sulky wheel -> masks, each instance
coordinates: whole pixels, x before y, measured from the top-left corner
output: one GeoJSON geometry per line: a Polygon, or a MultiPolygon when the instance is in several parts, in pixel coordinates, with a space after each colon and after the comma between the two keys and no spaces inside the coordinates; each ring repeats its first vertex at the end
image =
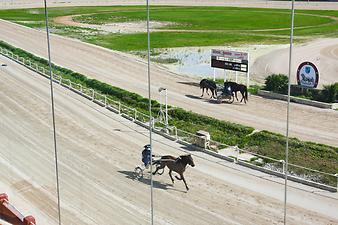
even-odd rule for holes
{"type": "Polygon", "coordinates": [[[139,179],[143,177],[143,171],[141,167],[137,166],[134,170],[135,174],[135,176],[138,180],[139,179]]]}
{"type": "Polygon", "coordinates": [[[218,95],[220,96],[217,96],[217,103],[220,104],[222,103],[222,95],[218,95]]]}
{"type": "Polygon", "coordinates": [[[234,102],[234,96],[232,95],[228,95],[225,99],[226,103],[230,104],[234,102]]]}

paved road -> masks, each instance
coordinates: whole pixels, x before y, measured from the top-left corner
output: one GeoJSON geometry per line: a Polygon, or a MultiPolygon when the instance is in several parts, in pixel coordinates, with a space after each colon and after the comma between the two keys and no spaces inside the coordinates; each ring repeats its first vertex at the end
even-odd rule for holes
{"type": "MultiPolygon", "coordinates": [[[[59,161],[62,213],[63,224],[149,224],[149,199],[150,193],[148,176],[139,181],[132,179],[133,168],[140,163],[140,152],[143,145],[148,142],[148,131],[126,120],[59,86],[55,86],[57,145],[59,161]]],[[[55,174],[51,124],[50,92],[48,80],[1,56],[0,63],[6,63],[8,67],[0,67],[0,127],[0,169],[1,173],[0,190],[10,194],[12,201],[25,215],[32,214],[36,217],[39,224],[57,224],[56,203],[55,174]]],[[[154,177],[154,199],[155,224],[281,224],[283,216],[283,180],[226,162],[198,152],[192,152],[196,166],[188,169],[185,174],[190,190],[187,194],[183,184],[178,180],[173,187],[167,174],[154,177]]],[[[338,197],[336,193],[330,193],[289,182],[288,203],[288,224],[338,224],[338,197]]],[[[154,151],[158,154],[166,154],[179,155],[188,152],[185,147],[154,134],[154,151]]]]}
{"type": "MultiPolygon", "coordinates": [[[[199,82],[193,78],[183,77],[169,72],[163,68],[155,65],[151,65],[151,82],[152,86],[151,91],[154,98],[159,99],[158,88],[162,86],[167,87],[169,96],[168,100],[168,104],[184,108],[202,114],[224,120],[251,126],[259,130],[268,130],[284,134],[286,129],[286,103],[282,101],[272,100],[251,96],[247,105],[237,103],[230,105],[224,104],[220,105],[211,103],[206,99],[199,99],[200,92],[199,88],[188,84],[199,82]]],[[[148,96],[147,87],[147,63],[131,55],[109,50],[75,40],[54,35],[52,35],[51,43],[52,47],[52,59],[54,63],[81,73],[91,78],[95,78],[130,91],[138,93],[144,96],[148,96]]],[[[338,120],[338,112],[331,110],[325,110],[297,104],[291,104],[290,129],[290,135],[305,140],[338,146],[338,126],[336,125],[338,120]]],[[[44,32],[28,28],[5,21],[0,20],[0,40],[3,40],[15,46],[26,50],[42,57],[46,57],[46,38],[44,32]]]]}

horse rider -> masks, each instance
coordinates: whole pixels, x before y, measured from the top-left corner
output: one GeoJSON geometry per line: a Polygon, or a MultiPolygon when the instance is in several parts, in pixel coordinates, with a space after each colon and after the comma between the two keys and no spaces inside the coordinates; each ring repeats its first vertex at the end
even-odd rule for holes
{"type": "Polygon", "coordinates": [[[232,90],[230,85],[226,85],[228,86],[224,86],[223,92],[228,95],[232,95],[232,90]]]}
{"type": "Polygon", "coordinates": [[[151,148],[150,144],[146,144],[148,145],[145,145],[143,150],[142,153],[142,162],[143,162],[145,167],[147,168],[149,165],[151,161],[151,148]]]}

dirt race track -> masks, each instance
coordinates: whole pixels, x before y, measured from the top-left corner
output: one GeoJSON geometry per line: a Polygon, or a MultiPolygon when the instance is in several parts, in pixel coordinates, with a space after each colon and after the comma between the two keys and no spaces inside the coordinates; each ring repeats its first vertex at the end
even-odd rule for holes
{"type": "MultiPolygon", "coordinates": [[[[249,97],[249,102],[247,105],[236,103],[230,105],[224,104],[220,105],[211,103],[206,99],[199,99],[200,89],[188,84],[200,82],[195,79],[176,75],[156,65],[152,65],[151,68],[152,97],[159,100],[158,88],[163,86],[168,88],[168,104],[180,107],[220,119],[234,122],[251,126],[259,130],[263,129],[285,134],[286,126],[286,102],[261,98],[254,96],[249,97]]],[[[147,63],[127,54],[109,50],[75,40],[58,36],[52,35],[51,43],[52,53],[52,59],[54,63],[81,73],[86,75],[136,93],[147,96],[147,63]]],[[[325,110],[313,107],[296,104],[291,104],[290,129],[290,135],[305,140],[338,146],[338,127],[336,123],[338,120],[338,115],[337,111],[331,110],[325,110]]],[[[35,54],[46,58],[47,54],[45,33],[8,22],[0,20],[0,39],[35,54]]]]}
{"type": "MultiPolygon", "coordinates": [[[[128,225],[149,224],[150,214],[150,189],[148,176],[141,180],[133,180],[133,168],[140,163],[140,154],[142,146],[149,141],[148,131],[126,120],[59,86],[55,86],[56,123],[59,158],[62,224],[66,225],[91,224],[128,225]]],[[[26,215],[31,214],[35,216],[39,224],[57,224],[57,214],[54,157],[51,124],[50,92],[48,80],[5,58],[0,55],[0,64],[5,63],[7,67],[0,67],[0,172],[0,191],[8,193],[12,203],[26,215]]],[[[167,174],[154,177],[154,202],[155,224],[203,224],[257,224],[261,225],[282,224],[284,191],[283,180],[229,163],[198,152],[191,152],[194,158],[196,167],[187,169],[185,174],[190,191],[186,193],[183,183],[177,180],[173,187],[167,174]]],[[[195,97],[200,95],[199,89],[186,84],[197,80],[189,78],[183,78],[156,66],[152,66],[152,95],[158,99],[158,87],[165,85],[169,90],[169,104],[178,106],[204,114],[264,129],[285,133],[285,118],[286,106],[285,102],[268,100],[252,96],[248,105],[215,105],[195,97]]],[[[55,63],[109,83],[146,96],[147,92],[146,79],[147,64],[127,54],[111,51],[69,39],[52,36],[52,58],[55,63]]],[[[338,195],[294,183],[289,181],[288,196],[288,224],[338,224],[338,195]]],[[[317,141],[337,146],[338,122],[338,112],[291,104],[291,135],[306,140],[317,141]]],[[[38,55],[46,58],[46,42],[44,33],[0,20],[0,39],[38,55]]],[[[187,148],[154,134],[154,150],[156,154],[166,154],[179,155],[188,152],[187,148]]],[[[33,2],[26,0],[19,0],[15,2],[33,2]]]]}
{"type": "MultiPolygon", "coordinates": [[[[148,142],[148,131],[100,107],[68,90],[55,85],[56,123],[58,145],[62,212],[62,220],[64,225],[77,224],[149,224],[149,200],[150,192],[148,175],[140,181],[132,179],[132,172],[135,166],[139,164],[141,147],[148,142]]],[[[0,67],[1,128],[0,137],[0,190],[9,194],[12,202],[25,214],[32,214],[37,218],[38,224],[57,224],[54,163],[51,124],[50,91],[48,80],[1,56],[0,63],[6,63],[7,67],[0,67]]],[[[283,213],[283,180],[229,163],[198,152],[192,152],[197,167],[187,169],[185,174],[190,190],[187,194],[183,184],[178,180],[173,187],[167,174],[154,177],[154,200],[155,224],[277,224],[282,223],[283,213]]],[[[331,193],[289,182],[288,207],[288,224],[337,224],[338,197],[336,193],[331,193]]],[[[156,154],[166,154],[179,155],[188,152],[185,147],[154,134],[154,150],[156,154]]]]}
{"type": "MultiPolygon", "coordinates": [[[[290,9],[291,5],[289,1],[281,1],[259,0],[150,0],[150,5],[172,5],[195,6],[230,6],[243,7],[266,8],[281,8],[290,9]]],[[[55,0],[51,1],[48,1],[48,6],[54,7],[65,6],[86,6],[109,5],[145,5],[147,1],[141,0],[55,0]]],[[[311,0],[308,2],[305,1],[301,2],[295,1],[295,9],[315,9],[330,10],[334,10],[338,9],[338,6],[336,2],[316,2],[311,0]]],[[[4,8],[26,8],[43,7],[43,1],[23,0],[0,0],[0,5],[4,8]]]]}

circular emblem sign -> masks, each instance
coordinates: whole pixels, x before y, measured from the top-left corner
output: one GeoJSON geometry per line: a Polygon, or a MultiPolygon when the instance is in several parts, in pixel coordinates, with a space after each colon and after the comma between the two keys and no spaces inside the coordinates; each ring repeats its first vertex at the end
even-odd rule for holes
{"type": "Polygon", "coordinates": [[[305,88],[316,88],[318,84],[319,79],[319,75],[318,70],[314,64],[310,62],[304,62],[300,64],[297,71],[297,84],[305,88]]]}

